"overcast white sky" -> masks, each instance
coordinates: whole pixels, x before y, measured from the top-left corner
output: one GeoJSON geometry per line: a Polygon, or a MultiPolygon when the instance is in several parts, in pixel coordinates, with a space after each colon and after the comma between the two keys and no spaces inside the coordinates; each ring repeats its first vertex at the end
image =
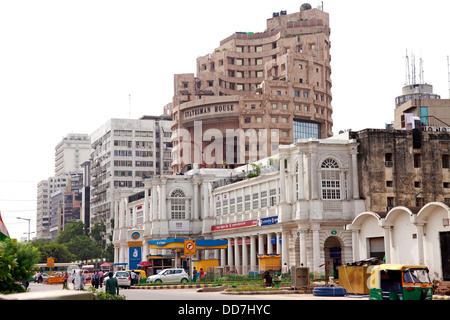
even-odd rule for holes
{"type": "MultiPolygon", "coordinates": [[[[143,115],[161,115],[164,105],[171,101],[173,93],[173,73],[196,73],[196,58],[213,52],[222,40],[237,31],[262,32],[273,12],[287,10],[288,14],[298,11],[302,1],[228,0],[217,5],[214,1],[201,0],[164,2],[132,0],[79,0],[75,1],[57,0],[0,0],[0,211],[11,236],[16,238],[27,237],[28,223],[15,217],[31,218],[31,232],[35,231],[37,182],[54,175],[54,147],[68,133],[92,133],[111,118],[138,118],[143,115]],[[131,109],[128,101],[131,93],[131,109]]],[[[420,57],[424,60],[424,80],[434,86],[434,92],[447,99],[449,95],[447,57],[450,53],[449,28],[450,1],[440,0],[419,1],[413,0],[369,1],[325,0],[323,9],[330,14],[331,34],[333,116],[335,133],[342,129],[382,128],[393,120],[395,96],[400,95],[406,79],[405,51],[416,54],[417,68],[420,57]]],[[[318,0],[308,2],[314,7],[320,5],[318,0]]]]}

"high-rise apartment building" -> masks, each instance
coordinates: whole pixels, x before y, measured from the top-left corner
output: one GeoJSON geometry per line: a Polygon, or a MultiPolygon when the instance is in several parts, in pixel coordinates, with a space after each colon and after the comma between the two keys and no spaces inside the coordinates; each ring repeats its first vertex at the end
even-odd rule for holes
{"type": "Polygon", "coordinates": [[[202,166],[216,167],[224,164],[231,165],[246,163],[250,156],[262,158],[278,152],[278,144],[290,144],[300,139],[311,138],[323,139],[332,136],[332,113],[330,35],[329,15],[321,9],[314,9],[308,4],[303,4],[299,12],[288,14],[285,10],[274,14],[267,22],[267,29],[262,33],[244,32],[236,32],[220,42],[220,46],[208,55],[197,58],[197,74],[174,74],[174,94],[172,103],[173,133],[173,164],[174,172],[179,172],[185,167],[196,163],[202,166]],[[247,141],[242,146],[240,141],[235,145],[226,144],[226,139],[232,132],[236,136],[240,134],[239,129],[250,135],[255,134],[259,142],[253,145],[247,141]],[[219,143],[218,135],[222,138],[223,150],[208,151],[212,134],[219,143]],[[208,155],[214,159],[207,159],[208,155]],[[199,140],[198,133],[202,135],[199,140]]]}
{"type": "Polygon", "coordinates": [[[85,134],[78,134],[70,133],[65,137],[56,145],[55,150],[55,176],[60,176],[64,174],[73,173],[78,173],[82,172],[81,164],[85,161],[89,159],[90,153],[90,140],[89,135],[85,134]]]}
{"type": "Polygon", "coordinates": [[[172,173],[171,164],[171,118],[164,116],[144,116],[139,119],[111,119],[98,129],[91,136],[92,145],[90,162],[90,225],[93,226],[97,222],[103,222],[109,228],[114,199],[115,195],[121,192],[136,192],[144,187],[144,179],[154,176],[172,173]]]}
{"type": "Polygon", "coordinates": [[[75,177],[79,178],[79,174],[65,174],[60,176],[51,177],[38,183],[37,188],[37,205],[36,228],[36,238],[41,239],[51,239],[51,235],[50,230],[52,227],[51,220],[51,216],[52,196],[55,192],[60,191],[64,194],[64,189],[69,185],[71,185],[71,179],[75,177]]]}
{"type": "Polygon", "coordinates": [[[80,220],[81,205],[82,199],[82,182],[83,178],[81,174],[73,174],[68,177],[66,186],[62,189],[58,189],[50,195],[50,224],[49,229],[50,239],[54,242],[60,231],[64,230],[67,224],[71,223],[73,220],[78,221],[80,220]]]}

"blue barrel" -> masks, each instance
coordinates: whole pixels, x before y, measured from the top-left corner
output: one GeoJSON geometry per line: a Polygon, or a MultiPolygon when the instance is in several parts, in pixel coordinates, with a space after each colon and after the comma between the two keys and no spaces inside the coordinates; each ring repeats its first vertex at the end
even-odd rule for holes
{"type": "Polygon", "coordinates": [[[313,289],[313,295],[316,296],[346,296],[347,294],[346,289],[342,287],[318,287],[313,289]]]}

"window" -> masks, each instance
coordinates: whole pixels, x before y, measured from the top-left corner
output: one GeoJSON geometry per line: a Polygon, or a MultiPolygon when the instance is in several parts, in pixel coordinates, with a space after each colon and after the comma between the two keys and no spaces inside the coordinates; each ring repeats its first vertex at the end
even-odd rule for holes
{"type": "Polygon", "coordinates": [[[175,190],[171,193],[171,219],[175,220],[179,220],[187,218],[186,217],[186,203],[185,194],[182,190],[179,189],[175,190]]]}
{"type": "Polygon", "coordinates": [[[253,200],[252,209],[258,209],[259,207],[259,193],[254,193],[252,196],[253,200]]]}
{"type": "Polygon", "coordinates": [[[232,213],[230,214],[235,213],[235,209],[236,209],[235,203],[236,199],[235,198],[231,198],[233,199],[230,199],[230,207],[229,212],[232,213]]]}
{"type": "Polygon", "coordinates": [[[275,206],[277,203],[277,194],[276,189],[270,189],[269,194],[269,201],[270,201],[269,205],[271,206],[275,206]]]}
{"type": "Polygon", "coordinates": [[[262,191],[261,194],[261,208],[263,208],[267,207],[267,191],[262,191]]]}
{"type": "Polygon", "coordinates": [[[322,198],[324,200],[337,200],[341,199],[340,171],[339,166],[335,160],[329,158],[324,160],[321,166],[321,176],[322,198]]]}
{"type": "Polygon", "coordinates": [[[303,98],[307,99],[308,97],[308,92],[304,91],[303,94],[303,98]]]}
{"type": "Polygon", "coordinates": [[[442,168],[446,168],[446,169],[450,168],[450,166],[449,155],[443,155],[442,158],[442,168]]]}
{"type": "Polygon", "coordinates": [[[247,211],[251,209],[251,199],[250,195],[246,195],[245,198],[245,211],[247,211]]]}
{"type": "Polygon", "coordinates": [[[243,211],[242,208],[243,208],[242,205],[242,196],[238,197],[237,198],[237,211],[238,213],[243,211]]]}
{"type": "Polygon", "coordinates": [[[385,156],[385,166],[388,167],[392,167],[393,165],[393,160],[392,160],[393,158],[392,153],[386,153],[385,156]]]}
{"type": "Polygon", "coordinates": [[[318,139],[320,138],[319,131],[319,124],[314,122],[310,122],[298,120],[293,119],[294,139],[294,144],[299,139],[306,139],[311,138],[318,139]]]}
{"type": "Polygon", "coordinates": [[[414,168],[420,168],[421,166],[421,154],[414,154],[414,168]]]}

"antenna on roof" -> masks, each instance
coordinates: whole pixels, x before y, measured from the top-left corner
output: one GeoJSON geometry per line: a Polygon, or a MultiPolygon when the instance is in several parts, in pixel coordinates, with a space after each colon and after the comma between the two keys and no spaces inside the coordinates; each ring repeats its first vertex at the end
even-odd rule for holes
{"type": "Polygon", "coordinates": [[[423,65],[424,61],[421,56],[420,59],[420,63],[419,67],[420,69],[419,74],[419,78],[420,84],[425,84],[424,77],[424,72],[423,65]]]}
{"type": "Polygon", "coordinates": [[[406,58],[405,56],[406,64],[406,78],[405,85],[411,85],[411,81],[410,70],[410,65],[409,58],[407,50],[406,51],[406,58]]]}

